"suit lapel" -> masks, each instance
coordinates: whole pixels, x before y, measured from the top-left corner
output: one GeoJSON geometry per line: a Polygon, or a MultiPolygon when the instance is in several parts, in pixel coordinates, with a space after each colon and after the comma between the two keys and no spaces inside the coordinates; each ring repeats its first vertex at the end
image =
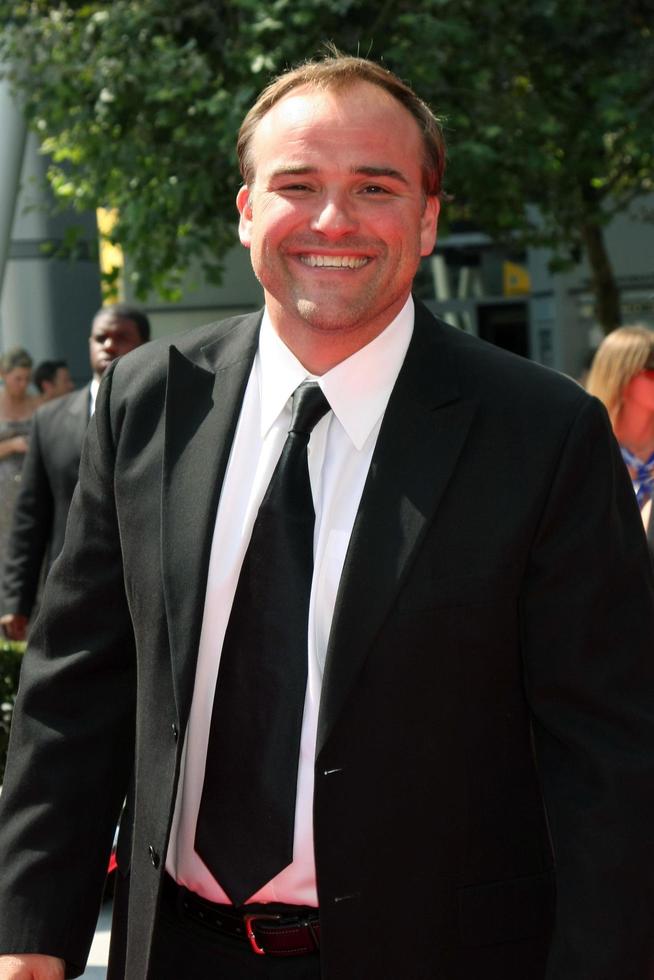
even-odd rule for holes
{"type": "Polygon", "coordinates": [[[383,421],[351,537],[340,582],[327,653],[318,728],[317,753],[322,748],[364,662],[371,643],[397,595],[455,467],[474,412],[474,405],[460,396],[449,347],[436,322],[418,306],[413,338],[390,400],[383,421]]]}
{"type": "Polygon", "coordinates": [[[171,345],[166,395],[162,496],[162,567],[165,605],[172,659],[172,665],[179,718],[186,720],[192,694],[195,663],[202,621],[208,566],[218,501],[241,404],[257,345],[260,314],[231,322],[219,338],[201,349],[194,361],[171,345]]]}

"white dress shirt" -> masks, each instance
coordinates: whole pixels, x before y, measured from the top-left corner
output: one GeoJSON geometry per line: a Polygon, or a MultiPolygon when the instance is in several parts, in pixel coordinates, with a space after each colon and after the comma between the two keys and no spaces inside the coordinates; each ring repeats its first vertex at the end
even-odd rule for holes
{"type": "Polygon", "coordinates": [[[314,566],[308,625],[308,678],[301,739],[296,806],[293,862],[249,900],[314,906],[318,904],[313,846],[312,807],[317,722],[325,657],[339,582],[350,536],[385,409],[405,356],[413,330],[414,308],[411,296],[399,314],[376,339],[317,379],[312,377],[279,338],[265,313],[258,346],[244,398],[222,489],[212,543],[193,697],[185,740],[166,869],[177,882],[209,900],[225,904],[231,901],[194,850],[195,830],[202,788],[212,707],[222,645],[242,563],[259,506],[285,441],[291,416],[291,395],[302,380],[318,380],[332,410],[313,429],[307,453],[315,513],[314,566]]]}
{"type": "Polygon", "coordinates": [[[90,384],[89,395],[89,418],[93,416],[95,410],[95,406],[100,383],[100,381],[96,378],[94,376],[90,384]]]}

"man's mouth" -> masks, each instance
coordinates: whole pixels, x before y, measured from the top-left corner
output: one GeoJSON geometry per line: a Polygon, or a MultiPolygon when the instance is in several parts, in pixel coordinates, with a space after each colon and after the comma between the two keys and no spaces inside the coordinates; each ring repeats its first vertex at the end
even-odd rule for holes
{"type": "Polygon", "coordinates": [[[352,256],[342,255],[342,256],[323,254],[302,254],[298,257],[302,263],[311,267],[341,268],[356,269],[363,267],[370,261],[368,257],[362,256],[352,256]]]}

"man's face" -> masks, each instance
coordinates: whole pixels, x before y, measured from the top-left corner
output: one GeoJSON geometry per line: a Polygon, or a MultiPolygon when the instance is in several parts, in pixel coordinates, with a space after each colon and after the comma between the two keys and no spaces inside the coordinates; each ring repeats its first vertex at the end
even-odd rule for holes
{"type": "Polygon", "coordinates": [[[56,371],[52,380],[43,382],[43,392],[44,396],[47,400],[65,395],[71,392],[74,388],[74,384],[71,377],[68,367],[59,367],[56,371]]]}
{"type": "Polygon", "coordinates": [[[100,378],[108,366],[115,358],[132,350],[143,343],[137,326],[133,321],[115,316],[109,313],[100,313],[95,317],[89,342],[90,354],[90,362],[94,377],[100,378]]]}
{"type": "Polygon", "coordinates": [[[435,243],[439,200],[424,196],[422,186],[423,145],[417,122],[390,94],[367,82],[358,82],[347,88],[333,91],[302,87],[292,92],[271,109],[255,129],[252,146],[255,175],[253,186],[241,189],[238,196],[241,243],[250,248],[253,268],[264,288],[273,325],[292,349],[296,331],[356,332],[362,346],[385,328],[406,302],[421,255],[431,254],[435,243]]]}

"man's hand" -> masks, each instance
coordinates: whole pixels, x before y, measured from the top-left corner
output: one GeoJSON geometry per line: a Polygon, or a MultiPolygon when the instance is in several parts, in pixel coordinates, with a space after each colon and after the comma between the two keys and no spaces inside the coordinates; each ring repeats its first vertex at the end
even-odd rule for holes
{"type": "Polygon", "coordinates": [[[39,954],[25,954],[11,955],[0,955],[0,980],[64,980],[65,972],[64,961],[55,957],[39,954]]]}
{"type": "Polygon", "coordinates": [[[12,641],[23,641],[26,639],[28,618],[20,614],[5,614],[0,619],[0,624],[3,628],[7,638],[12,641]]]}

